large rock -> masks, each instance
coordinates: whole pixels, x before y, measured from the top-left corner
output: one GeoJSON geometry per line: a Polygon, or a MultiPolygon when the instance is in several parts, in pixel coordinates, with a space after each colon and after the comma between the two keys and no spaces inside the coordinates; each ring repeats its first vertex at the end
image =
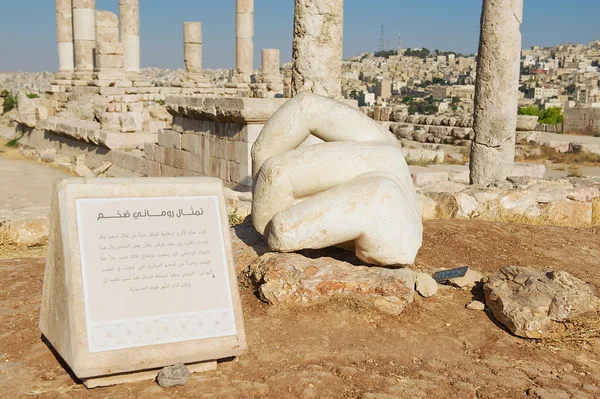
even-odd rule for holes
{"type": "Polygon", "coordinates": [[[373,309],[389,314],[398,315],[413,300],[414,290],[417,273],[408,269],[390,269],[374,267],[356,266],[346,262],[327,257],[314,259],[298,254],[268,254],[247,268],[245,272],[261,299],[271,304],[286,307],[313,305],[327,302],[331,300],[338,300],[373,309]]]}
{"type": "Polygon", "coordinates": [[[521,115],[517,115],[517,124],[516,129],[517,131],[530,132],[535,130],[537,125],[538,120],[538,116],[521,115]]]}
{"type": "Polygon", "coordinates": [[[28,247],[41,246],[46,244],[48,239],[48,228],[49,224],[47,219],[34,219],[30,220],[12,220],[5,223],[0,226],[0,231],[9,239],[9,243],[28,247]]]}
{"type": "Polygon", "coordinates": [[[544,338],[557,333],[562,323],[580,315],[600,310],[600,302],[589,285],[564,271],[556,271],[548,272],[513,266],[503,267],[500,272],[490,277],[484,288],[487,307],[491,310],[496,319],[516,335],[528,338],[544,338]]]}

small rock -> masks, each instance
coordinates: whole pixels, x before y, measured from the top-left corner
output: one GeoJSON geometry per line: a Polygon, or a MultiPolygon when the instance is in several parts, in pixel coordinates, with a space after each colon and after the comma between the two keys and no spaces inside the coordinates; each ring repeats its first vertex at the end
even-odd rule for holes
{"type": "Polygon", "coordinates": [[[513,266],[503,267],[500,272],[490,277],[488,282],[484,286],[486,304],[496,319],[516,335],[528,338],[542,338],[550,336],[558,330],[563,323],[575,317],[600,310],[600,299],[595,296],[592,288],[584,282],[563,271],[556,271],[548,272],[513,266]]]}
{"type": "Polygon", "coordinates": [[[472,289],[477,283],[482,282],[484,276],[480,273],[474,270],[469,269],[465,275],[465,276],[452,279],[448,280],[447,284],[459,288],[466,290],[472,289]]]}
{"type": "Polygon", "coordinates": [[[157,382],[161,387],[168,388],[175,386],[180,386],[185,384],[189,379],[191,374],[187,368],[183,363],[179,363],[174,365],[165,367],[160,371],[157,377],[157,382]]]}
{"type": "Polygon", "coordinates": [[[108,162],[104,162],[94,169],[92,172],[94,176],[97,176],[103,173],[109,169],[112,165],[112,163],[107,161],[108,162]]]}
{"type": "Polygon", "coordinates": [[[86,156],[85,154],[77,154],[75,158],[75,165],[78,166],[85,166],[86,156]]]}
{"type": "Polygon", "coordinates": [[[74,169],[74,171],[78,176],[83,177],[91,177],[94,175],[91,169],[84,165],[77,165],[74,169]]]}
{"type": "Polygon", "coordinates": [[[55,162],[55,154],[49,153],[44,153],[46,154],[42,154],[40,158],[42,162],[48,163],[52,163],[55,162]]]}
{"type": "Polygon", "coordinates": [[[436,281],[428,274],[424,273],[418,273],[416,280],[416,289],[419,294],[424,297],[430,297],[436,294],[438,290],[438,286],[436,281]]]}
{"type": "Polygon", "coordinates": [[[483,311],[485,308],[485,304],[479,301],[473,301],[466,305],[466,308],[472,310],[476,310],[483,311]]]}

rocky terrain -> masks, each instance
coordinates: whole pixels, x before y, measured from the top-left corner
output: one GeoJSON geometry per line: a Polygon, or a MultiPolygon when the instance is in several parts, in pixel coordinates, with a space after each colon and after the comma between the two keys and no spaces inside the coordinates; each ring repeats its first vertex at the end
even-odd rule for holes
{"type": "MultiPolygon", "coordinates": [[[[28,92],[35,93],[39,93],[44,91],[54,78],[54,72],[18,72],[0,71],[0,90],[7,90],[16,94],[21,89],[27,89],[28,92]]],[[[154,68],[144,68],[140,71],[144,81],[150,82],[152,86],[160,87],[181,84],[182,79],[185,75],[185,70],[181,69],[174,70],[154,68]]],[[[203,71],[213,84],[218,86],[222,86],[227,82],[229,75],[229,69],[216,69],[214,70],[206,69],[203,71]]]]}

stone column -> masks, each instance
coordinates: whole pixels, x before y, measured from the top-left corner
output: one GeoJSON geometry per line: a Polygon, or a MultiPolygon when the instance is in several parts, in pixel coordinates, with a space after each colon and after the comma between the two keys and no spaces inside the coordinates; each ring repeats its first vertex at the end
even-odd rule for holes
{"type": "Polygon", "coordinates": [[[95,17],[95,0],[73,0],[73,33],[74,43],[75,65],[75,74],[77,78],[90,79],[94,68],[94,52],[96,40],[95,17]]]}
{"type": "Polygon", "coordinates": [[[184,61],[185,69],[188,74],[200,74],[202,71],[202,30],[201,23],[197,22],[184,22],[184,61]]]}
{"type": "Polygon", "coordinates": [[[95,60],[95,72],[94,77],[99,81],[105,82],[96,82],[105,85],[111,81],[117,81],[126,79],[123,72],[123,45],[118,41],[119,33],[119,21],[117,15],[108,11],[96,11],[96,37],[95,60]]]}
{"type": "Polygon", "coordinates": [[[56,11],[57,33],[59,67],[58,72],[68,77],[64,74],[71,74],[74,69],[73,29],[72,10],[72,0],[56,0],[56,11]]]}
{"type": "Polygon", "coordinates": [[[520,67],[521,42],[520,25],[522,21],[523,0],[484,0],[481,18],[480,40],[478,56],[473,125],[475,136],[471,149],[470,180],[472,184],[487,185],[493,182],[506,179],[510,174],[514,161],[520,67]]]}
{"type": "Polygon", "coordinates": [[[280,75],[280,49],[262,49],[262,64],[261,73],[265,76],[275,75],[280,75]]]}
{"type": "Polygon", "coordinates": [[[267,84],[267,90],[273,95],[268,95],[270,98],[276,94],[283,94],[284,85],[283,84],[283,80],[280,71],[280,49],[262,49],[262,56],[261,81],[267,84]]]}
{"type": "Polygon", "coordinates": [[[124,68],[125,72],[140,72],[140,35],[139,12],[139,0],[119,0],[120,28],[120,38],[123,46],[124,68]]]}
{"type": "Polygon", "coordinates": [[[253,45],[254,23],[254,0],[236,0],[236,72],[238,83],[250,83],[253,70],[253,53],[254,49],[253,45]]]}
{"type": "Polygon", "coordinates": [[[292,96],[303,91],[307,91],[332,98],[341,99],[342,48],[343,42],[343,0],[295,0],[294,35],[292,53],[292,96]]]}

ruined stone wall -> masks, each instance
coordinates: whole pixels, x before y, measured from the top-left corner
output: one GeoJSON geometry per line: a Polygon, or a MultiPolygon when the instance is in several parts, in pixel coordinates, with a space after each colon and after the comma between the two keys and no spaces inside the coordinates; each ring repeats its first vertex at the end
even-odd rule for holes
{"type": "Polygon", "coordinates": [[[176,96],[167,98],[167,109],[173,116],[172,128],[159,131],[157,144],[147,144],[145,148],[146,156],[146,170],[149,176],[164,176],[168,177],[187,176],[210,176],[222,179],[226,187],[242,191],[250,191],[252,186],[252,171],[251,148],[269,117],[284,103],[286,99],[272,99],[222,98],[191,96],[176,96]]]}
{"type": "Polygon", "coordinates": [[[566,133],[579,133],[592,135],[596,134],[600,134],[600,108],[566,108],[564,111],[564,116],[563,131],[566,133]]]}

